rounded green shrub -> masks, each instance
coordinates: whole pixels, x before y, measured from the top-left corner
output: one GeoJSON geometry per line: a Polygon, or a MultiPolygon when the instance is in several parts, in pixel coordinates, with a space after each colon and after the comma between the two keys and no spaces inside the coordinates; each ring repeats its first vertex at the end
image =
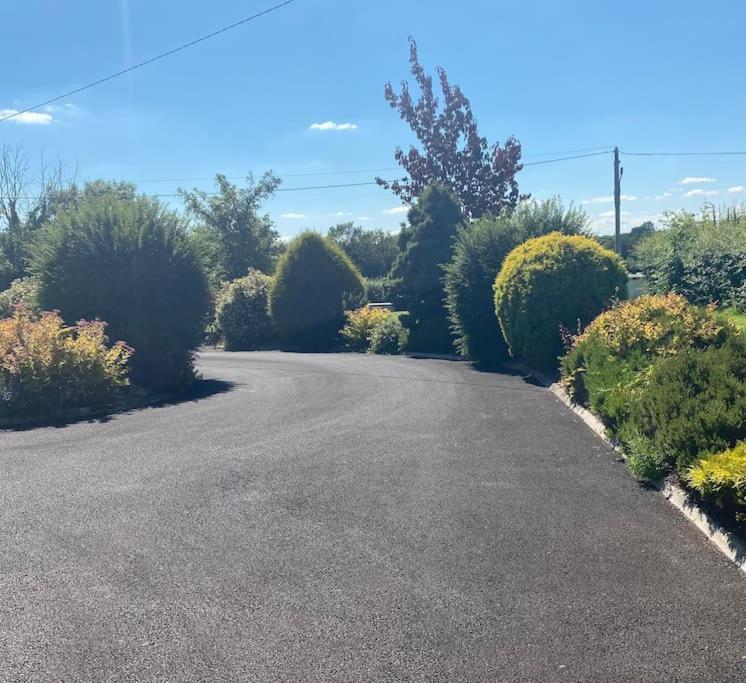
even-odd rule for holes
{"type": "Polygon", "coordinates": [[[508,359],[508,350],[495,315],[493,288],[495,279],[507,254],[521,242],[554,231],[566,234],[577,234],[585,231],[588,221],[585,213],[572,207],[565,209],[557,197],[542,202],[528,201],[521,203],[513,212],[494,217],[488,216],[463,226],[455,238],[452,257],[444,270],[445,302],[454,336],[456,348],[461,355],[486,368],[497,367],[508,359]]]}
{"type": "Polygon", "coordinates": [[[393,355],[401,353],[407,345],[408,331],[395,316],[390,316],[375,324],[371,332],[369,339],[370,345],[369,349],[371,353],[393,355]]]}
{"type": "Polygon", "coordinates": [[[107,321],[107,333],[112,340],[124,339],[136,349],[131,364],[131,378],[136,383],[155,390],[171,390],[183,387],[194,379],[194,351],[201,342],[210,297],[205,276],[177,215],[152,198],[143,196],[123,198],[110,193],[83,198],[73,209],[62,212],[41,232],[32,249],[31,269],[39,284],[39,301],[42,308],[59,310],[66,320],[99,319],[107,321]]]}
{"type": "Polygon", "coordinates": [[[272,277],[257,270],[250,270],[247,276],[229,282],[218,297],[216,308],[216,321],[222,334],[225,351],[254,350],[260,348],[266,348],[274,339],[274,326],[268,312],[269,296],[272,277]]]}
{"type": "Polygon", "coordinates": [[[575,330],[588,324],[616,297],[626,297],[627,274],[621,259],[594,240],[583,236],[566,236],[556,232],[545,236],[531,239],[514,249],[506,258],[494,284],[495,309],[503,335],[513,356],[521,359],[536,369],[551,372],[555,371],[563,346],[561,332],[563,328],[575,330]]]}
{"type": "Polygon", "coordinates": [[[293,240],[280,258],[269,296],[270,313],[275,325],[283,347],[301,350],[327,350],[339,343],[339,331],[345,321],[344,311],[359,307],[365,300],[365,285],[361,275],[341,248],[315,232],[305,232],[293,240]]]}
{"type": "Polygon", "coordinates": [[[634,398],[629,415],[619,434],[624,442],[638,436],[648,441],[650,451],[656,453],[662,462],[674,467],[683,475],[697,458],[733,447],[737,442],[746,439],[746,342],[741,335],[733,334],[722,347],[702,350],[691,348],[665,359],[655,365],[643,388],[634,398]]]}

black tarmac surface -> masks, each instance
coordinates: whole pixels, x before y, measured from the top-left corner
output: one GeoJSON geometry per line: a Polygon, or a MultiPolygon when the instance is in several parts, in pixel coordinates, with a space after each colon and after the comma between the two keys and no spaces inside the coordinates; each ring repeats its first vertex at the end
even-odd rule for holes
{"type": "Polygon", "coordinates": [[[114,416],[110,420],[0,433],[0,681],[399,681],[746,681],[746,577],[659,495],[638,487],[611,451],[552,395],[518,377],[475,372],[464,363],[355,355],[209,352],[202,355],[203,391],[191,400],[114,416]]]}

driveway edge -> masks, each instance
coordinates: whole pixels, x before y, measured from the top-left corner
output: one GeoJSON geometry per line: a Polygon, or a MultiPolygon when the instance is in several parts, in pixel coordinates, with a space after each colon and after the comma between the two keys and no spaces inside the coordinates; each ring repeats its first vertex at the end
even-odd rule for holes
{"type": "MultiPolygon", "coordinates": [[[[655,484],[655,488],[670,504],[676,508],[695,526],[706,536],[715,547],[738,567],[742,572],[746,573],[746,543],[734,534],[726,530],[704,510],[692,500],[685,490],[676,484],[665,480],[655,484]]],[[[566,405],[574,413],[594,432],[626,460],[625,455],[619,447],[608,438],[603,422],[589,410],[573,402],[563,386],[557,382],[549,384],[544,377],[535,377],[547,386],[550,392],[566,405]]]]}

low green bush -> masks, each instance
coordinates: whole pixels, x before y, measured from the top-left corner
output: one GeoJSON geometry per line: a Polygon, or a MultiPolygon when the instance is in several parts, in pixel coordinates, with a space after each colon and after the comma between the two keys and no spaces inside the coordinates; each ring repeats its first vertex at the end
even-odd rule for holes
{"type": "Polygon", "coordinates": [[[647,442],[646,450],[657,455],[661,462],[675,468],[682,475],[700,457],[733,447],[738,441],[746,439],[746,342],[739,334],[730,337],[721,347],[702,350],[691,348],[664,359],[654,366],[641,390],[634,396],[627,419],[620,428],[620,436],[624,444],[639,436],[647,442]]]}
{"type": "Polygon", "coordinates": [[[395,316],[391,315],[375,324],[369,336],[370,345],[369,349],[371,353],[393,355],[401,353],[406,347],[408,334],[407,330],[395,316]]]}
{"type": "Polygon", "coordinates": [[[566,210],[557,197],[542,202],[530,201],[522,202],[515,210],[496,217],[487,216],[462,226],[455,238],[452,257],[444,270],[445,302],[455,339],[454,344],[459,354],[486,368],[499,367],[508,357],[508,351],[495,314],[493,285],[505,257],[512,249],[525,240],[555,231],[565,234],[579,234],[585,231],[589,220],[585,213],[572,207],[566,210]]]}
{"type": "Polygon", "coordinates": [[[104,332],[105,324],[99,321],[89,322],[81,321],[72,326],[65,326],[60,316],[55,312],[42,313],[40,318],[23,308],[17,308],[11,317],[0,320],[0,417],[49,417],[62,410],[83,407],[97,407],[108,403],[120,389],[128,384],[128,362],[133,350],[121,341],[109,347],[104,332]]]}
{"type": "Polygon", "coordinates": [[[572,346],[561,362],[562,380],[575,402],[590,406],[613,431],[626,418],[633,395],[643,385],[651,365],[686,348],[702,349],[720,346],[736,330],[711,309],[690,306],[681,295],[670,294],[665,296],[643,296],[633,300],[622,302],[599,315],[573,342],[572,346]]]}
{"type": "Polygon", "coordinates": [[[360,307],[365,301],[365,285],[359,272],[339,246],[313,232],[305,232],[291,242],[280,259],[270,292],[270,313],[283,345],[287,348],[302,350],[328,350],[340,342],[339,331],[344,322],[344,311],[360,307]]]}
{"type": "Polygon", "coordinates": [[[559,233],[552,233],[528,241],[514,249],[506,258],[494,284],[495,309],[503,334],[512,356],[522,359],[531,366],[542,371],[554,372],[563,349],[562,328],[574,330],[589,323],[615,298],[624,298],[626,294],[627,273],[620,258],[600,245],[597,241],[583,236],[566,236],[559,233]]]}
{"type": "Polygon", "coordinates": [[[269,289],[273,278],[257,270],[250,270],[247,276],[229,282],[218,296],[216,307],[216,321],[223,338],[225,351],[253,350],[270,346],[274,337],[274,326],[268,312],[269,289]]]}
{"type": "Polygon", "coordinates": [[[38,283],[33,277],[26,277],[12,281],[8,289],[0,292],[0,318],[6,318],[12,316],[14,310],[17,306],[23,305],[28,311],[39,312],[38,297],[38,283]]]}

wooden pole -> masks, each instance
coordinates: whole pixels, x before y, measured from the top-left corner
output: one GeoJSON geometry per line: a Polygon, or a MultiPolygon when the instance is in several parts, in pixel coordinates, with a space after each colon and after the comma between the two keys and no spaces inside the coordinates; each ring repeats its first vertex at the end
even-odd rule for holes
{"type": "Polygon", "coordinates": [[[619,155],[619,150],[617,146],[614,149],[614,195],[615,217],[615,235],[614,244],[616,254],[620,254],[621,211],[620,213],[621,195],[620,187],[621,183],[621,177],[619,155]]]}

